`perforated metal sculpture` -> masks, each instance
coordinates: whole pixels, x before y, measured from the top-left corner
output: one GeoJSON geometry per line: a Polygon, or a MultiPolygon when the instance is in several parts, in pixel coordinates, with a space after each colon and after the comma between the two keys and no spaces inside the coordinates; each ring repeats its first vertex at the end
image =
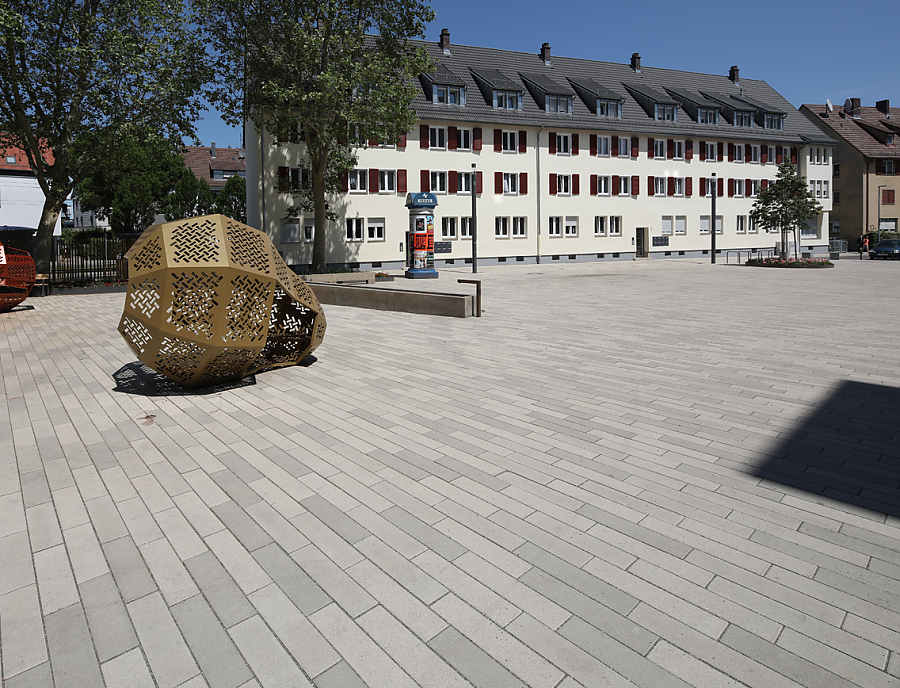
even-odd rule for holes
{"type": "Polygon", "coordinates": [[[125,307],[118,329],[141,362],[184,386],[195,387],[238,379],[264,369],[298,364],[322,342],[326,327],[325,317],[317,298],[304,281],[287,267],[270,239],[261,232],[222,215],[209,215],[148,227],[128,253],[129,281],[125,307]]]}
{"type": "Polygon", "coordinates": [[[27,298],[35,284],[36,278],[35,263],[32,257],[28,252],[12,248],[6,248],[0,242],[0,312],[8,312],[21,303],[27,298]]]}

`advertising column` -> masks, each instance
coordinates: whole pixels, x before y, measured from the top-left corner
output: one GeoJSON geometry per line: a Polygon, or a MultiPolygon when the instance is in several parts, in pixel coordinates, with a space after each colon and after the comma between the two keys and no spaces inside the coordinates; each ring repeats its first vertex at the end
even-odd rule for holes
{"type": "Polygon", "coordinates": [[[407,197],[406,206],[409,210],[410,222],[410,232],[409,239],[412,249],[411,262],[407,267],[405,277],[413,279],[419,279],[438,278],[438,273],[434,268],[434,210],[437,204],[436,195],[429,193],[409,193],[407,197]]]}

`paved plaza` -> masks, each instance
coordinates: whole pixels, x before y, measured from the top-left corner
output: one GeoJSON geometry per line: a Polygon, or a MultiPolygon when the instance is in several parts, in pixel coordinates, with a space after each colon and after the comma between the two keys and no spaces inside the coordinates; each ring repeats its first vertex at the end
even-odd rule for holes
{"type": "MultiPolygon", "coordinates": [[[[240,383],[192,393],[161,383],[139,364],[116,331],[124,294],[56,296],[26,300],[31,309],[0,315],[0,654],[3,688],[201,688],[608,687],[677,688],[887,688],[900,686],[900,320],[897,316],[900,265],[844,258],[831,270],[775,270],[683,260],[497,266],[482,270],[485,317],[465,320],[327,306],[328,332],[310,365],[261,373],[240,383]]],[[[470,293],[470,270],[442,269],[441,280],[401,286],[470,293]]]]}

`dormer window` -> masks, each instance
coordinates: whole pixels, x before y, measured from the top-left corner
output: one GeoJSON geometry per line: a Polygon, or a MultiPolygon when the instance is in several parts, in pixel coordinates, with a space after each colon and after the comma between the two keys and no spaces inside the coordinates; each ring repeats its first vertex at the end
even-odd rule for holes
{"type": "Polygon", "coordinates": [[[717,109],[713,108],[698,108],[698,123],[716,125],[719,123],[719,113],[717,109]]]}
{"type": "Polygon", "coordinates": [[[655,106],[655,119],[659,121],[677,121],[677,106],[657,103],[655,106]]]}
{"type": "Polygon", "coordinates": [[[783,115],[777,114],[765,114],[764,124],[766,129],[779,130],[783,130],[783,115]]]}
{"type": "Polygon", "coordinates": [[[434,104],[461,105],[465,105],[465,88],[456,86],[436,85],[434,88],[434,104]]]}
{"type": "Polygon", "coordinates": [[[502,90],[493,90],[493,107],[500,109],[504,109],[517,110],[521,109],[522,98],[519,92],[502,90]]]}
{"type": "Polygon", "coordinates": [[[596,106],[597,115],[602,116],[618,118],[622,118],[622,101],[605,99],[597,99],[596,106]]]}
{"type": "Polygon", "coordinates": [[[572,114],[573,110],[573,100],[571,96],[564,96],[548,95],[546,98],[546,112],[553,113],[557,113],[572,114]]]}
{"type": "Polygon", "coordinates": [[[895,145],[894,144],[894,134],[892,133],[887,133],[885,141],[886,145],[891,146],[895,145]]]}
{"type": "Polygon", "coordinates": [[[745,127],[753,127],[753,113],[746,111],[734,111],[734,126],[745,127]]]}

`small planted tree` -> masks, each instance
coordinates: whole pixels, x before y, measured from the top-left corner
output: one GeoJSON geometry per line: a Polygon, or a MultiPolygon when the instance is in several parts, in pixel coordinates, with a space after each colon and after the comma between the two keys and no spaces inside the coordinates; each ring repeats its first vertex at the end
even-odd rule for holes
{"type": "MultiPolygon", "coordinates": [[[[315,229],[312,268],[314,272],[325,272],[327,219],[334,219],[326,203],[326,194],[342,192],[341,177],[355,165],[354,149],[361,141],[374,140],[392,143],[415,122],[415,114],[409,106],[416,92],[415,78],[430,67],[425,51],[406,39],[424,35],[425,26],[435,16],[425,0],[200,0],[206,2],[203,22],[220,68],[219,88],[213,99],[221,108],[227,122],[238,125],[250,120],[260,132],[266,131],[282,142],[305,143],[308,168],[305,182],[292,189],[298,209],[314,211],[315,229]]],[[[246,141],[247,148],[260,142],[246,141]]]]}
{"type": "Polygon", "coordinates": [[[242,223],[246,223],[246,179],[236,174],[229,178],[224,186],[215,198],[215,211],[242,223]]]}
{"type": "Polygon", "coordinates": [[[806,179],[799,175],[794,165],[790,163],[785,163],[779,166],[776,180],[765,189],[761,189],[750,213],[751,220],[766,230],[778,230],[781,236],[782,258],[786,258],[788,240],[788,236],[792,234],[794,238],[795,252],[798,243],[797,230],[823,209],[810,192],[806,179]]]}

